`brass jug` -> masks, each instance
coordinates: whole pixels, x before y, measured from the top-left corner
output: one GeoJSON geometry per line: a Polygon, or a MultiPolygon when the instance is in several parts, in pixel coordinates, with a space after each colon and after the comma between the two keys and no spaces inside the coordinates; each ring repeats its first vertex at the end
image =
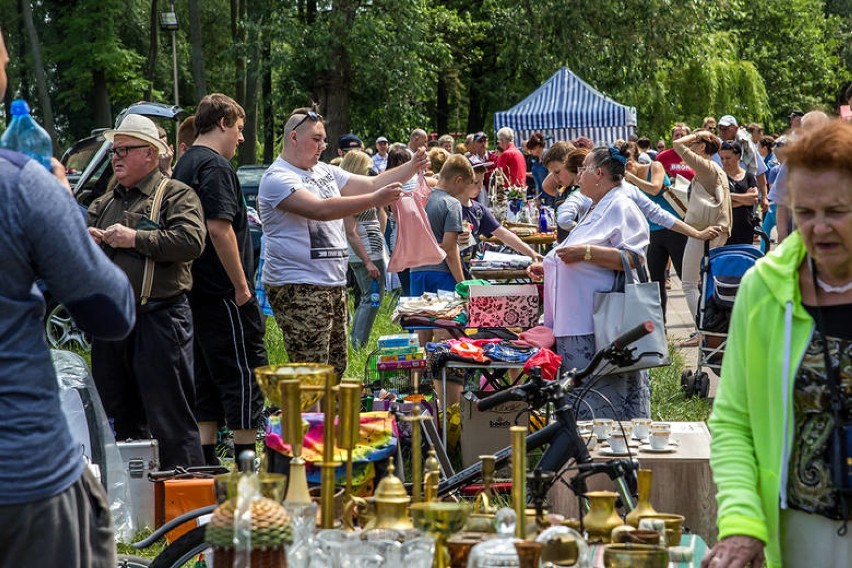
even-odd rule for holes
{"type": "Polygon", "coordinates": [[[612,529],[623,524],[622,520],[615,509],[615,501],[619,494],[609,491],[593,491],[585,494],[590,503],[590,510],[583,518],[583,524],[588,536],[589,543],[599,542],[609,543],[612,529]]]}
{"type": "Polygon", "coordinates": [[[637,476],[638,501],[634,509],[625,516],[626,524],[638,529],[640,518],[644,516],[656,514],[655,510],[651,504],[650,500],[652,488],[653,471],[646,469],[639,469],[637,476]]]}

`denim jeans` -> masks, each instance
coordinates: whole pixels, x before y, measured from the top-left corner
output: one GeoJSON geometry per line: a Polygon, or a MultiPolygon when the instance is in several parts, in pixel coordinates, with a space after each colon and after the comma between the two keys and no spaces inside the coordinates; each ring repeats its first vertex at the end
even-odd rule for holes
{"type": "MultiPolygon", "coordinates": [[[[371,279],[366,268],[363,263],[352,263],[350,264],[361,292],[360,299],[357,303],[350,334],[350,341],[355,350],[368,342],[374,321],[380,308],[371,306],[371,279]]],[[[380,273],[378,278],[380,297],[383,298],[385,285],[385,264],[383,260],[374,260],[373,264],[378,268],[380,273]]]]}
{"type": "MultiPolygon", "coordinates": [[[[777,207],[778,207],[776,203],[771,203],[762,223],[762,230],[768,237],[771,236],[771,231],[776,225],[777,207]]],[[[761,238],[761,252],[765,254],[767,251],[768,243],[761,238]]]]}

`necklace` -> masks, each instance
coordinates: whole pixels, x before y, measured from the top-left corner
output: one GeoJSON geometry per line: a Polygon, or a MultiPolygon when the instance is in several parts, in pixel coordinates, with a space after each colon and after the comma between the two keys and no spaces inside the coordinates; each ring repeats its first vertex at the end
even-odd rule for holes
{"type": "Polygon", "coordinates": [[[816,277],[816,282],[819,288],[828,293],[842,294],[852,290],[852,281],[848,282],[842,286],[834,286],[830,285],[822,280],[818,277],[816,277]]]}

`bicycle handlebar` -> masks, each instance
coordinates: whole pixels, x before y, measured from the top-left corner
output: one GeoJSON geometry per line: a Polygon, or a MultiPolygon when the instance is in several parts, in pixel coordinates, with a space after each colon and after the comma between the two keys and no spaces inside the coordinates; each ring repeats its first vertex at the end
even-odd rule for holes
{"type": "Polygon", "coordinates": [[[480,411],[486,411],[506,402],[526,400],[526,395],[524,385],[521,385],[516,387],[502,390],[495,393],[477,402],[477,409],[480,411]]]}
{"type": "MultiPolygon", "coordinates": [[[[574,375],[576,379],[584,378],[590,375],[597,367],[602,359],[613,359],[615,354],[625,352],[628,346],[654,331],[655,327],[652,321],[647,320],[615,338],[611,344],[597,352],[585,368],[574,375]]],[[[477,402],[477,410],[486,411],[506,402],[526,400],[530,397],[527,392],[528,383],[497,392],[477,402]]]]}

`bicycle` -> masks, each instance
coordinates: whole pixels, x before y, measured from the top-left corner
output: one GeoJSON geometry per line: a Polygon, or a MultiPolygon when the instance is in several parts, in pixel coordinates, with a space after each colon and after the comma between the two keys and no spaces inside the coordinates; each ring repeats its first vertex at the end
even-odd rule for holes
{"type": "MultiPolygon", "coordinates": [[[[584,395],[591,390],[596,379],[602,376],[597,367],[605,360],[617,368],[633,364],[638,359],[633,356],[634,349],[627,346],[655,330],[653,325],[649,320],[630,330],[596,353],[584,369],[567,371],[560,379],[548,382],[542,379],[539,373],[533,373],[527,383],[501,391],[478,401],[477,408],[483,412],[508,401],[525,401],[530,408],[540,408],[553,403],[554,422],[526,437],[527,452],[548,446],[533,472],[554,472],[552,482],[558,481],[569,468],[578,471],[566,485],[579,497],[587,492],[586,479],[595,474],[606,474],[614,481],[623,506],[628,510],[633,510],[638,462],[631,457],[624,459],[612,459],[605,462],[593,462],[585,442],[580,435],[574,415],[574,402],[581,402],[584,395]],[[583,386],[583,380],[592,376],[589,386],[583,386]],[[572,461],[577,465],[568,468],[572,461]]],[[[438,483],[438,496],[445,497],[474,482],[481,477],[482,462],[478,462],[438,483]]],[[[511,457],[511,447],[507,446],[495,453],[496,468],[505,465],[511,457]]],[[[587,510],[589,504],[583,499],[580,504],[587,510]]]]}

